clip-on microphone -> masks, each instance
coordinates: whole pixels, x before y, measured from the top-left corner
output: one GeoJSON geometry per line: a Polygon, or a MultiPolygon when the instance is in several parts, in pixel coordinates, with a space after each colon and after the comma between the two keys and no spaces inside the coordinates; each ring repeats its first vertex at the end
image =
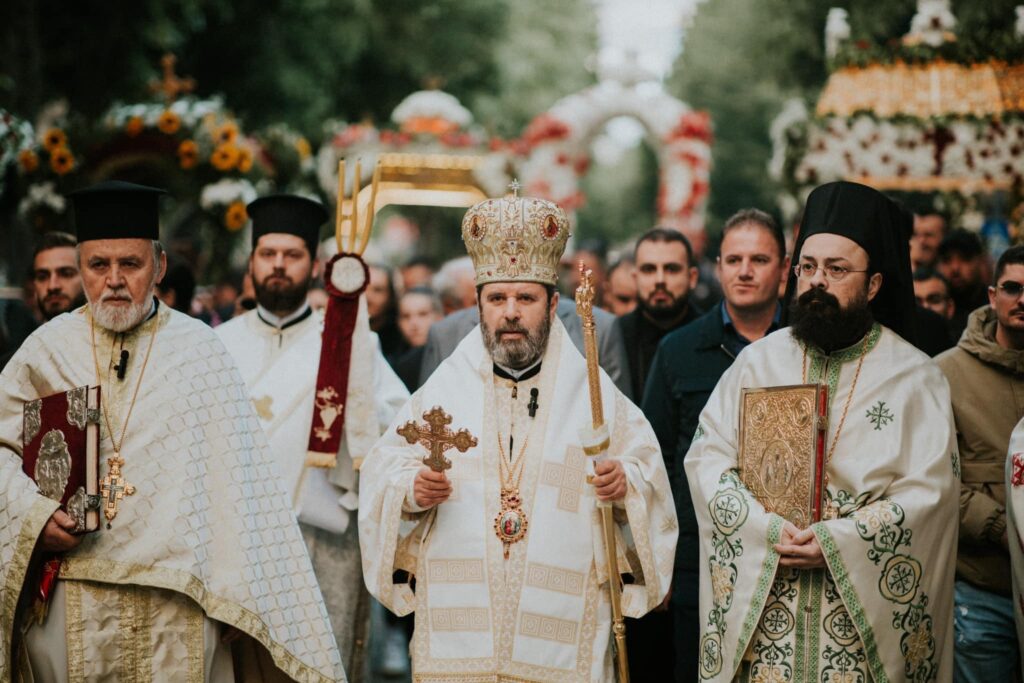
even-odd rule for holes
{"type": "Polygon", "coordinates": [[[537,400],[540,391],[536,388],[532,388],[530,391],[530,400],[528,404],[529,416],[534,419],[537,410],[539,406],[537,400]]]}
{"type": "Polygon", "coordinates": [[[119,380],[124,380],[126,372],[129,355],[129,351],[123,348],[120,353],[120,362],[114,366],[119,380]]]}

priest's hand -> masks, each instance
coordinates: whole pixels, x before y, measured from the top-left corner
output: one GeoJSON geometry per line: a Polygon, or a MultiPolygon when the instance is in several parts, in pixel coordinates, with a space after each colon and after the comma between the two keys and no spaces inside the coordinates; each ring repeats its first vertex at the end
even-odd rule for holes
{"type": "Polygon", "coordinates": [[[611,458],[595,463],[595,476],[593,482],[598,499],[605,502],[622,500],[627,492],[627,478],[621,461],[611,458]]]}
{"type": "Polygon", "coordinates": [[[823,568],[827,566],[821,549],[811,528],[800,530],[790,522],[786,522],[783,527],[779,543],[773,547],[780,556],[779,566],[803,569],[823,568]]]}
{"type": "Polygon", "coordinates": [[[47,522],[40,537],[39,545],[42,550],[49,552],[65,552],[73,549],[81,543],[82,537],[68,533],[76,527],[74,520],[63,510],[58,509],[47,522]]]}
{"type": "Polygon", "coordinates": [[[430,508],[447,500],[452,492],[451,483],[443,472],[435,472],[428,467],[421,467],[414,480],[413,491],[415,502],[420,508],[430,508]]]}

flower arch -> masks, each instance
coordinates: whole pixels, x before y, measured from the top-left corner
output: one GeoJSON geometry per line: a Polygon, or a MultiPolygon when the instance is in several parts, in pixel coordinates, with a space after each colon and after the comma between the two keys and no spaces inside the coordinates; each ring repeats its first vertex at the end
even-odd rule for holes
{"type": "Polygon", "coordinates": [[[559,100],[550,110],[537,116],[528,126],[518,144],[518,152],[524,156],[517,166],[526,193],[554,201],[572,212],[586,201],[579,185],[590,164],[589,148],[591,142],[609,120],[623,116],[633,118],[643,125],[659,163],[659,184],[656,208],[660,224],[686,230],[703,230],[709,186],[712,132],[710,117],[706,112],[696,111],[667,93],[656,83],[635,83],[608,80],[559,100]]]}

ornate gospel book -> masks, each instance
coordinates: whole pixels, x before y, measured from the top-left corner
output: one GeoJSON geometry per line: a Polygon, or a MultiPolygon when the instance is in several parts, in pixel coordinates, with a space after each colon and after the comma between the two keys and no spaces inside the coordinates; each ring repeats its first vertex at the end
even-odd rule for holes
{"type": "Polygon", "coordinates": [[[828,386],[813,384],[744,389],[741,395],[738,462],[741,480],[767,511],[776,513],[802,529],[821,520],[826,459],[825,446],[827,431],[828,386]]]}
{"type": "Polygon", "coordinates": [[[83,386],[27,402],[23,412],[23,471],[34,480],[43,495],[58,501],[76,523],[73,533],[95,532],[99,526],[100,497],[99,492],[99,425],[100,387],[83,386]]]}

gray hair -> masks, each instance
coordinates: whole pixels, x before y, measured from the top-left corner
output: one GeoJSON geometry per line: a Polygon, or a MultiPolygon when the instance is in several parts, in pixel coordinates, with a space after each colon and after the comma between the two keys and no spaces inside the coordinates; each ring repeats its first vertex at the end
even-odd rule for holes
{"type": "Polygon", "coordinates": [[[459,282],[459,275],[467,273],[475,277],[475,270],[471,257],[463,256],[445,262],[432,279],[432,287],[437,293],[443,304],[451,308],[460,308],[462,305],[458,290],[459,282]]]}

